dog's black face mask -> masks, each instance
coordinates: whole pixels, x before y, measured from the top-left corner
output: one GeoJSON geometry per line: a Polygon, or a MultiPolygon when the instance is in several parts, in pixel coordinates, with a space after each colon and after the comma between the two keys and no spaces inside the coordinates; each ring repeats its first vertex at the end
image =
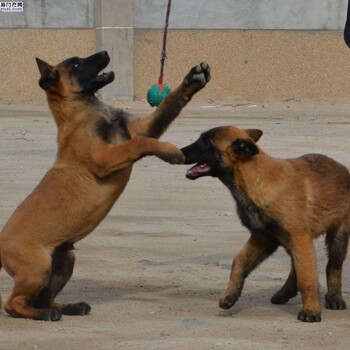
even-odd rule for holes
{"type": "Polygon", "coordinates": [[[260,152],[255,143],[259,140],[262,135],[262,131],[258,129],[251,129],[241,130],[232,126],[214,128],[202,134],[199,139],[192,144],[182,149],[186,159],[184,164],[189,164],[198,163],[188,170],[186,174],[187,178],[194,180],[200,177],[207,176],[218,177],[221,181],[233,174],[235,164],[249,159],[260,152]]]}
{"type": "Polygon", "coordinates": [[[184,164],[189,164],[198,163],[188,170],[186,174],[186,178],[193,180],[205,176],[219,177],[223,170],[221,166],[221,155],[219,150],[215,146],[211,139],[211,135],[215,135],[215,128],[209,131],[202,134],[198,140],[182,149],[186,159],[184,164]]]}
{"type": "Polygon", "coordinates": [[[63,96],[71,96],[75,94],[81,94],[87,96],[91,96],[100,89],[114,80],[114,73],[111,71],[107,73],[103,73],[99,75],[99,72],[105,68],[110,61],[110,57],[106,51],[102,51],[86,58],[73,57],[65,60],[56,66],[52,66],[39,58],[36,58],[37,63],[41,76],[39,80],[40,87],[49,93],[54,93],[63,96]]]}
{"type": "Polygon", "coordinates": [[[106,85],[110,83],[114,80],[114,72],[103,73],[99,75],[99,72],[103,70],[107,66],[110,61],[110,57],[106,51],[102,51],[86,58],[82,58],[74,57],[62,62],[67,65],[70,76],[75,79],[81,88],[83,94],[88,96],[93,94],[106,85]]]}

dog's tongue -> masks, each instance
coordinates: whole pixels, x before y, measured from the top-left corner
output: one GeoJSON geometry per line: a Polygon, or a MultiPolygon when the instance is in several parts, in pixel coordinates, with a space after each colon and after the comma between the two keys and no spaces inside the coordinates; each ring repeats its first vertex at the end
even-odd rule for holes
{"type": "Polygon", "coordinates": [[[198,164],[187,170],[186,175],[187,178],[193,180],[203,176],[206,176],[210,174],[211,170],[210,166],[206,164],[198,164]]]}

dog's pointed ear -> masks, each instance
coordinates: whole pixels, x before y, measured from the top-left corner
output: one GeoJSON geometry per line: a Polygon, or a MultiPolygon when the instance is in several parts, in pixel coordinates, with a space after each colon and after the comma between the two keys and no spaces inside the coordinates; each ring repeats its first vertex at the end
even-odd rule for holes
{"type": "Polygon", "coordinates": [[[36,58],[36,60],[39,70],[41,76],[39,80],[39,86],[44,90],[48,90],[57,84],[59,80],[59,73],[57,70],[53,70],[53,67],[44,61],[38,58],[36,58]]]}
{"type": "Polygon", "coordinates": [[[233,142],[230,147],[234,152],[238,160],[239,159],[247,159],[259,153],[259,150],[255,143],[250,140],[246,139],[238,139],[234,141],[233,142]]]}
{"type": "Polygon", "coordinates": [[[258,129],[245,129],[245,132],[256,142],[260,139],[263,134],[262,130],[258,129]]]}
{"type": "Polygon", "coordinates": [[[51,65],[37,57],[36,56],[36,60],[39,71],[41,75],[42,76],[48,72],[48,71],[52,70],[53,67],[51,65]]]}

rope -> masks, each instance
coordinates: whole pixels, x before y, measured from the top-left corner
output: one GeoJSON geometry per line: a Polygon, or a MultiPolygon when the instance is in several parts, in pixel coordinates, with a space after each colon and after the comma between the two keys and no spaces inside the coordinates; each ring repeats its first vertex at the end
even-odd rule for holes
{"type": "Polygon", "coordinates": [[[158,78],[159,89],[162,90],[164,89],[162,85],[163,83],[164,68],[165,60],[167,57],[166,49],[167,35],[169,23],[169,19],[171,6],[171,0],[168,0],[168,4],[167,8],[165,24],[164,28],[163,39],[163,43],[161,55],[161,61],[160,59],[161,65],[159,79],[158,78]]]}

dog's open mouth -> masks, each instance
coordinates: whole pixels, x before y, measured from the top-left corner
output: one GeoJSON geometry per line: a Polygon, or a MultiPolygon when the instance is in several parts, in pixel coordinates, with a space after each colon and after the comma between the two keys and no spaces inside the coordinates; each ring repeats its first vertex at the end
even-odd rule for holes
{"type": "Polygon", "coordinates": [[[211,175],[211,170],[212,170],[210,166],[206,164],[202,163],[199,163],[187,170],[186,175],[187,178],[193,180],[194,180],[200,177],[207,176],[211,175]]]}
{"type": "Polygon", "coordinates": [[[112,71],[108,72],[105,72],[101,74],[96,76],[95,81],[101,82],[108,83],[112,81],[113,81],[114,77],[114,72],[112,71]]]}

